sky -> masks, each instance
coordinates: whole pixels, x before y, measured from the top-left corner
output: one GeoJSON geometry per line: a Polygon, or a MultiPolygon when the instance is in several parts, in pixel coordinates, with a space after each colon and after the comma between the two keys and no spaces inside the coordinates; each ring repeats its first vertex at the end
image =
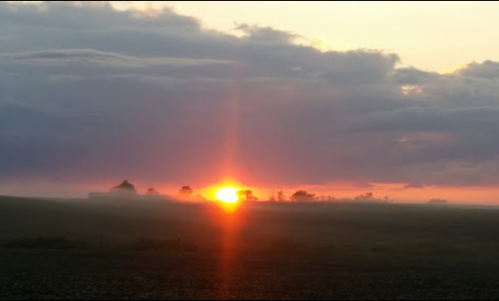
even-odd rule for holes
{"type": "Polygon", "coordinates": [[[499,41],[492,39],[488,33],[499,25],[498,14],[499,4],[483,1],[454,2],[442,1],[425,2],[357,1],[293,1],[285,3],[278,1],[258,2],[244,1],[236,2],[171,1],[170,5],[187,14],[201,19],[205,25],[223,31],[231,31],[236,23],[259,24],[293,32],[307,38],[312,45],[315,41],[326,49],[335,50],[374,49],[397,53],[401,58],[401,64],[405,66],[415,66],[423,70],[441,72],[445,70],[455,70],[458,66],[475,61],[480,62],[487,60],[499,60],[499,41]]]}
{"type": "Polygon", "coordinates": [[[344,197],[371,191],[380,196],[388,195],[396,200],[417,201],[438,197],[460,202],[499,202],[499,59],[499,42],[491,36],[498,23],[496,3],[323,3],[268,3],[174,2],[161,3],[47,2],[34,5],[0,2],[0,194],[71,196],[83,196],[91,190],[106,189],[126,178],[145,190],[151,185],[167,193],[183,185],[190,185],[200,191],[229,177],[263,195],[279,189],[291,190],[305,188],[313,192],[344,197]]]}

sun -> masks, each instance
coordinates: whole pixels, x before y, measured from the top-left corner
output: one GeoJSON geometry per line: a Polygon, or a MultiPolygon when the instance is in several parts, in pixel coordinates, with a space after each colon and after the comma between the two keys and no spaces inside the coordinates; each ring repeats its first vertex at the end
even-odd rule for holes
{"type": "Polygon", "coordinates": [[[239,201],[239,197],[237,193],[239,189],[232,187],[222,187],[217,190],[215,194],[216,199],[224,203],[230,204],[234,204],[238,202],[239,201]]]}

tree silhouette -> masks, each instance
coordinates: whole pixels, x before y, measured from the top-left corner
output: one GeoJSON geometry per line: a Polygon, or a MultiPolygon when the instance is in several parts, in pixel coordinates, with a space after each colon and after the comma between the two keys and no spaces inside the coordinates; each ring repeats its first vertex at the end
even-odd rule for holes
{"type": "Polygon", "coordinates": [[[327,198],[325,195],[320,195],[316,197],[316,200],[320,202],[326,202],[327,198]]]}
{"type": "Polygon", "coordinates": [[[136,194],[136,190],[134,185],[130,183],[126,180],[124,180],[121,184],[112,188],[111,191],[115,192],[126,193],[136,194]]]}
{"type": "Polygon", "coordinates": [[[286,197],[283,191],[281,190],[277,192],[277,201],[281,202],[285,202],[286,201],[286,197]]]}
{"type": "Polygon", "coordinates": [[[276,202],[277,199],[276,198],[274,194],[272,194],[269,199],[270,202],[276,202]]]}
{"type": "Polygon", "coordinates": [[[294,202],[313,202],[315,199],[315,194],[311,194],[307,192],[304,190],[300,190],[296,192],[291,196],[291,200],[294,202]]]}
{"type": "Polygon", "coordinates": [[[149,188],[146,193],[147,195],[152,196],[159,195],[159,192],[153,188],[149,188]]]}
{"type": "Polygon", "coordinates": [[[252,191],[250,190],[240,190],[236,192],[239,198],[239,200],[244,201],[256,201],[259,199],[255,196],[254,196],[252,191]]]}
{"type": "Polygon", "coordinates": [[[183,197],[188,197],[192,195],[193,191],[191,187],[189,186],[183,186],[180,190],[178,194],[183,197]]]}

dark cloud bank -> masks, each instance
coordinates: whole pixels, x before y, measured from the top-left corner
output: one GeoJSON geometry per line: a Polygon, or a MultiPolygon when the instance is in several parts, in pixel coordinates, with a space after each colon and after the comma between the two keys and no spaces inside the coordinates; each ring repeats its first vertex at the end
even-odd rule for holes
{"type": "Polygon", "coordinates": [[[147,181],[208,185],[231,172],[244,183],[266,187],[277,185],[321,184],[332,181],[406,183],[408,188],[426,185],[496,185],[499,178],[499,63],[490,61],[472,64],[451,74],[430,73],[414,68],[398,68],[399,56],[375,51],[325,52],[294,44],[295,34],[264,27],[237,25],[238,29],[246,35],[242,38],[204,29],[197,20],[165,9],[158,17],[148,17],[137,12],[118,12],[107,6],[78,6],[52,3],[39,6],[24,6],[0,3],[0,181],[30,177],[68,180],[137,178],[147,181]]]}

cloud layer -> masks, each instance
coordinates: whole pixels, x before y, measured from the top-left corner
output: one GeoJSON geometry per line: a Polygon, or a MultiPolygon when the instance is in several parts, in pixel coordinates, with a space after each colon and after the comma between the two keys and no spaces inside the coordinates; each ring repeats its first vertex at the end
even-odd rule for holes
{"type": "Polygon", "coordinates": [[[407,187],[476,185],[491,186],[498,184],[499,162],[499,62],[470,63],[450,74],[431,73],[413,68],[397,68],[398,55],[374,51],[324,52],[294,43],[295,34],[270,28],[243,24],[236,27],[244,34],[240,37],[205,29],[198,20],[177,14],[169,9],[158,11],[117,11],[108,5],[79,5],[59,3],[47,3],[40,5],[14,5],[1,2],[0,10],[0,181],[36,177],[68,180],[137,178],[146,181],[209,185],[226,176],[233,176],[247,185],[269,187],[284,185],[318,185],[338,181],[364,185],[368,183],[405,183],[407,187]]]}

